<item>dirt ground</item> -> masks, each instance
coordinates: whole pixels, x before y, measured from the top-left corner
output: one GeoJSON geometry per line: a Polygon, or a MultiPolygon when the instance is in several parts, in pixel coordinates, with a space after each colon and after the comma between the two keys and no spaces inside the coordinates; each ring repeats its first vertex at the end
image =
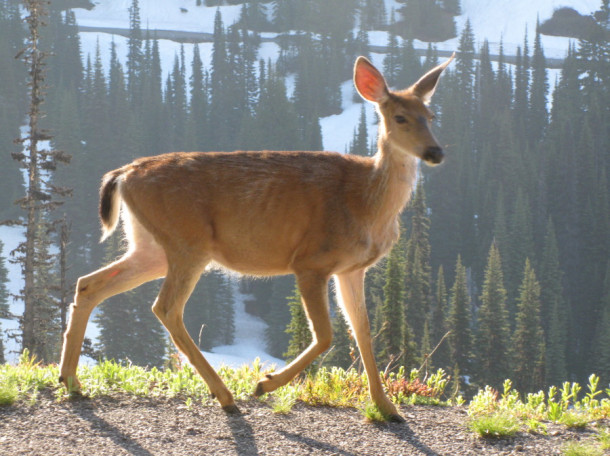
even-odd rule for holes
{"type": "Polygon", "coordinates": [[[370,455],[533,455],[559,455],[567,441],[593,439],[592,430],[576,431],[548,423],[547,435],[522,433],[508,440],[487,441],[479,438],[466,428],[468,417],[464,408],[450,407],[416,406],[400,408],[406,423],[369,423],[358,410],[326,407],[314,407],[299,403],[287,414],[275,414],[268,404],[255,400],[239,403],[241,416],[228,415],[217,405],[194,404],[187,407],[184,400],[140,398],[125,395],[56,402],[50,395],[31,405],[21,403],[0,408],[0,455],[60,455],[142,455],[239,455],[339,455],[343,456],[370,455]]]}

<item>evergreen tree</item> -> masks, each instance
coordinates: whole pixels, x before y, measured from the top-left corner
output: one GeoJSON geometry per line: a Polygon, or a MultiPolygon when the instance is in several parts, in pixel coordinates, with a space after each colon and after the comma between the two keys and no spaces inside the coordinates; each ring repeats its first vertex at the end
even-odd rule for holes
{"type": "MultiPolygon", "coordinates": [[[[400,87],[407,87],[416,82],[421,75],[423,71],[420,58],[415,51],[412,38],[404,40],[400,49],[400,55],[399,59],[400,63],[400,67],[396,79],[396,85],[400,87]]],[[[430,68],[431,68],[437,65],[431,65],[430,68]]]]}
{"type": "Polygon", "coordinates": [[[28,127],[24,135],[16,141],[24,147],[25,153],[13,154],[13,158],[25,169],[27,185],[25,196],[16,202],[25,213],[25,217],[7,222],[10,224],[22,226],[25,230],[25,240],[13,251],[16,255],[15,262],[20,264],[24,280],[24,285],[20,297],[24,303],[24,312],[21,321],[21,337],[22,349],[29,349],[31,354],[43,361],[50,362],[57,356],[59,341],[58,310],[57,303],[53,294],[53,257],[50,252],[50,235],[54,227],[51,217],[52,211],[62,203],[56,197],[68,196],[69,192],[65,189],[51,184],[53,172],[59,163],[69,163],[70,156],[63,152],[45,149],[41,141],[54,139],[40,124],[44,116],[41,106],[45,99],[45,61],[49,54],[42,47],[41,32],[46,20],[47,12],[45,6],[36,0],[28,0],[24,5],[28,15],[24,18],[28,25],[29,35],[26,42],[26,47],[19,53],[28,68],[29,103],[28,112],[28,127]]]}
{"type": "Polygon", "coordinates": [[[529,108],[529,114],[527,122],[528,130],[528,139],[531,144],[536,144],[540,142],[545,134],[548,121],[547,102],[547,95],[549,90],[546,66],[546,61],[541,43],[540,33],[537,25],[537,30],[534,45],[534,49],[532,59],[532,75],[530,91],[529,108]]]}
{"type": "Polygon", "coordinates": [[[436,281],[436,290],[430,326],[430,335],[432,343],[435,346],[440,343],[432,358],[432,360],[435,366],[443,368],[448,372],[451,367],[451,354],[448,339],[442,340],[446,336],[448,329],[448,305],[447,292],[444,275],[443,267],[439,265],[436,281]]]}
{"type": "Polygon", "coordinates": [[[501,387],[504,380],[510,377],[510,361],[509,357],[510,327],[506,305],[506,290],[504,289],[502,268],[500,255],[496,246],[493,243],[490,249],[481,298],[481,306],[478,313],[478,326],[475,338],[476,364],[476,377],[479,385],[490,385],[497,389],[501,387]]]}
{"type": "MultiPolygon", "coordinates": [[[[6,285],[8,281],[8,271],[6,268],[3,253],[4,244],[0,239],[0,319],[10,319],[11,317],[9,303],[9,293],[6,285]]],[[[0,323],[0,365],[5,363],[4,348],[2,325],[0,323]]]]}
{"type": "Polygon", "coordinates": [[[286,333],[291,335],[287,351],[283,354],[287,362],[291,361],[303,352],[312,342],[312,337],[307,318],[303,305],[301,301],[301,294],[295,285],[294,294],[287,298],[291,316],[290,322],[286,328],[286,333]]]}
{"type": "Polygon", "coordinates": [[[226,44],[225,31],[220,10],[217,10],[215,17],[210,80],[210,112],[214,113],[209,118],[209,133],[210,131],[209,146],[210,150],[220,150],[227,149],[230,135],[230,127],[228,123],[230,116],[231,105],[229,100],[231,96],[230,91],[232,86],[226,82],[231,78],[230,71],[229,58],[226,44]]]}
{"type": "Polygon", "coordinates": [[[189,131],[188,134],[191,144],[191,148],[195,150],[205,150],[207,138],[209,134],[208,130],[209,102],[207,92],[206,79],[200,54],[199,45],[195,44],[193,50],[193,58],[191,66],[190,93],[190,104],[188,126],[189,131]]]}
{"type": "Polygon", "coordinates": [[[518,309],[515,330],[512,337],[512,379],[517,390],[523,393],[534,392],[543,386],[545,370],[545,350],[544,333],[540,320],[540,286],[529,260],[526,258],[524,273],[517,305],[518,309]]]}
{"type": "Polygon", "coordinates": [[[295,286],[294,275],[271,278],[272,286],[272,291],[267,304],[268,311],[264,318],[268,326],[265,333],[268,351],[272,356],[281,358],[287,349],[290,338],[288,333],[285,330],[291,319],[290,308],[286,304],[286,296],[289,296],[295,286]]]}
{"type": "MultiPolygon", "coordinates": [[[[518,293],[519,283],[522,276],[522,267],[527,257],[531,257],[534,251],[534,244],[531,209],[527,198],[521,189],[519,189],[515,200],[513,213],[508,236],[508,243],[506,251],[506,285],[509,298],[509,303],[513,302],[518,293]]],[[[514,317],[514,305],[509,313],[514,317]]]]}
{"type": "Polygon", "coordinates": [[[220,302],[219,323],[220,329],[221,329],[218,343],[222,345],[230,345],[234,343],[235,327],[235,315],[234,304],[235,304],[230,277],[219,273],[219,290],[218,297],[220,302]]]}
{"type": "Polygon", "coordinates": [[[602,380],[602,384],[606,384],[610,378],[610,263],[609,261],[606,274],[604,295],[603,296],[601,306],[601,313],[599,321],[597,325],[593,348],[594,346],[594,354],[591,367],[592,371],[599,375],[602,380]]]}
{"type": "Polygon", "coordinates": [[[357,127],[354,132],[354,136],[349,148],[349,153],[357,155],[365,156],[369,155],[369,143],[367,123],[365,106],[362,105],[360,114],[359,123],[357,127]]]}
{"type": "Polygon", "coordinates": [[[427,209],[422,179],[420,179],[410,205],[410,213],[412,211],[410,235],[406,245],[405,278],[405,312],[406,322],[412,330],[415,342],[419,344],[423,336],[424,326],[430,312],[431,282],[430,253],[430,246],[428,236],[430,221],[427,215],[427,209]]]}
{"type": "Polygon", "coordinates": [[[6,285],[8,282],[8,271],[5,264],[5,258],[3,254],[4,247],[4,243],[0,239],[0,319],[8,319],[12,316],[10,315],[9,298],[10,296],[6,285]]]}
{"type": "Polygon", "coordinates": [[[404,287],[403,283],[404,271],[404,264],[401,260],[402,250],[399,242],[390,252],[386,263],[385,274],[385,285],[383,289],[384,299],[380,312],[379,335],[378,349],[379,351],[378,359],[380,363],[387,364],[401,355],[412,356],[411,350],[407,353],[401,353],[405,349],[410,349],[408,338],[403,339],[403,334],[405,327],[403,323],[404,315],[404,287]],[[404,341],[408,342],[405,348],[404,341]]]}
{"type": "Polygon", "coordinates": [[[472,371],[471,365],[472,353],[472,337],[471,322],[472,318],[471,311],[471,299],[468,290],[466,269],[463,265],[460,256],[458,256],[455,272],[455,279],[451,291],[450,306],[448,322],[448,326],[451,331],[449,342],[450,341],[452,356],[454,364],[459,367],[459,370],[462,375],[471,375],[472,371]]]}
{"type": "Polygon", "coordinates": [[[381,30],[385,28],[387,22],[385,2],[382,0],[365,0],[361,2],[360,13],[360,19],[361,27],[365,30],[381,30]]]}
{"type": "Polygon", "coordinates": [[[333,335],[333,346],[326,360],[329,364],[346,369],[351,366],[353,362],[352,355],[355,349],[354,343],[350,333],[350,329],[343,312],[338,309],[332,321],[333,335]]]}
{"type": "Polygon", "coordinates": [[[553,223],[549,218],[544,244],[540,269],[540,279],[541,291],[540,295],[541,307],[541,319],[545,336],[546,347],[545,380],[547,385],[558,385],[567,378],[567,371],[566,364],[568,311],[562,285],[562,273],[559,262],[559,253],[553,223]]]}
{"type": "Polygon", "coordinates": [[[528,100],[530,81],[530,73],[529,50],[527,32],[526,28],[523,49],[520,47],[517,48],[514,89],[513,118],[513,122],[514,132],[519,148],[525,148],[526,143],[524,136],[521,132],[525,132],[529,130],[527,125],[529,110],[529,98],[528,100]]]}
{"type": "Polygon", "coordinates": [[[132,0],[129,10],[129,18],[130,24],[128,42],[127,67],[127,84],[128,92],[132,106],[139,106],[142,100],[142,96],[140,82],[141,81],[143,60],[142,51],[142,40],[140,24],[140,12],[138,0],[132,0]]]}
{"type": "Polygon", "coordinates": [[[270,65],[260,89],[260,96],[252,118],[244,127],[241,134],[242,138],[241,142],[251,150],[296,150],[305,148],[305,141],[299,133],[299,118],[292,103],[288,100],[284,79],[279,76],[270,65]],[[268,131],[273,131],[274,135],[269,135],[268,131]]]}
{"type": "Polygon", "coordinates": [[[398,43],[398,38],[395,32],[396,26],[393,10],[392,12],[391,17],[390,29],[388,34],[387,51],[385,54],[383,62],[383,72],[384,76],[388,81],[392,81],[394,82],[398,80],[399,73],[401,65],[400,56],[400,49],[398,43]]]}

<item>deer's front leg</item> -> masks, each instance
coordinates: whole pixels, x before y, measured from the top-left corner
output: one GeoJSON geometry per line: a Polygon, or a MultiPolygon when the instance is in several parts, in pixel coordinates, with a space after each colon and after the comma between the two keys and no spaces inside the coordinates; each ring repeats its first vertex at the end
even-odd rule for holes
{"type": "Polygon", "coordinates": [[[297,283],[302,298],[302,302],[312,330],[312,342],[298,357],[285,367],[261,380],[258,384],[254,394],[258,396],[276,389],[288,383],[310,364],[319,355],[330,347],[332,339],[332,329],[330,321],[327,290],[328,276],[323,274],[307,272],[296,275],[297,283]]]}
{"type": "Polygon", "coordinates": [[[391,421],[402,422],[405,420],[399,415],[396,407],[384,393],[379,373],[374,356],[370,331],[370,326],[364,296],[364,282],[365,270],[358,270],[353,272],[337,275],[337,296],[351,324],[368,378],[370,394],[371,398],[383,414],[389,417],[391,421]]]}

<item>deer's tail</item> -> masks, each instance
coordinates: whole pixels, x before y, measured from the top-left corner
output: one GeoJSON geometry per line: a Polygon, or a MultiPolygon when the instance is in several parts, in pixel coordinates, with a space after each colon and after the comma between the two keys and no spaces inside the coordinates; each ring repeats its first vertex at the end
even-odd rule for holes
{"type": "Polygon", "coordinates": [[[120,196],[119,183],[123,173],[122,168],[108,172],[104,175],[100,189],[99,213],[102,226],[102,242],[113,233],[117,225],[119,217],[121,197],[120,196]]]}

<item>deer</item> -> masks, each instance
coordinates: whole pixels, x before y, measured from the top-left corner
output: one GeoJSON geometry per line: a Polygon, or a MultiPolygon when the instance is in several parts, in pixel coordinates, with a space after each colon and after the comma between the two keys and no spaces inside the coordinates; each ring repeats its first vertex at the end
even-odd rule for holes
{"type": "Polygon", "coordinates": [[[370,398],[390,421],[404,421],[393,402],[386,396],[375,359],[364,293],[364,274],[388,252],[399,237],[399,216],[410,198],[416,179],[419,160],[433,166],[442,163],[445,153],[430,129],[434,116],[428,105],[443,72],[456,55],[429,71],[407,89],[390,91],[382,73],[365,57],[356,58],[353,81],[359,96],[374,105],[379,117],[377,153],[367,157],[331,152],[295,151],[175,152],[140,159],[105,174],[101,182],[99,209],[103,240],[112,234],[121,218],[128,246],[124,255],[114,262],[78,279],[63,342],[59,380],[71,394],[82,393],[76,372],[88,320],[94,308],[108,298],[152,280],[164,278],[152,309],[177,347],[207,384],[211,395],[229,415],[240,413],[231,393],[189,335],[182,319],[185,305],[198,280],[208,267],[219,267],[250,276],[268,276],[294,274],[312,334],[312,342],[294,361],[260,379],[253,393],[258,397],[290,382],[331,345],[332,334],[327,286],[334,277],[337,300],[351,327],[368,380],[370,398]]]}

